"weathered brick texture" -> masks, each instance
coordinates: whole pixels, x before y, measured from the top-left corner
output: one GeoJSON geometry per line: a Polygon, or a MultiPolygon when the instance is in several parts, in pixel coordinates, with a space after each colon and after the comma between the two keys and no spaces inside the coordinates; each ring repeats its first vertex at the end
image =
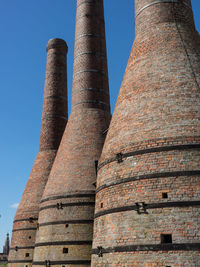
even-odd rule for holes
{"type": "Polygon", "coordinates": [[[39,205],[50,171],[56,155],[57,150],[61,140],[67,120],[67,87],[66,64],[67,45],[62,39],[53,39],[48,42],[47,49],[47,58],[46,75],[42,119],[41,126],[40,143],[39,152],[36,158],[23,195],[18,208],[14,219],[13,230],[10,253],[9,256],[9,267],[19,267],[30,266],[32,265],[33,253],[35,243],[35,239],[38,221],[39,205]]]}
{"type": "Polygon", "coordinates": [[[200,172],[199,164],[200,160],[200,70],[200,38],[195,29],[190,1],[169,1],[135,0],[136,19],[135,17],[136,35],[113,116],[98,167],[97,190],[96,198],[92,266],[142,266],[149,266],[164,267],[168,266],[191,267],[200,266],[200,241],[199,224],[200,186],[199,182],[200,172]]]}
{"type": "Polygon", "coordinates": [[[74,62],[73,78],[72,101],[72,108],[70,117],[65,131],[47,184],[42,199],[40,206],[39,219],[39,229],[37,233],[33,266],[46,266],[46,260],[50,265],[59,266],[91,266],[91,259],[93,227],[95,192],[96,173],[95,166],[95,161],[99,159],[105,139],[105,133],[109,126],[110,118],[110,111],[108,77],[106,49],[104,19],[103,0],[97,1],[93,1],[77,0],[76,28],[74,62]]]}

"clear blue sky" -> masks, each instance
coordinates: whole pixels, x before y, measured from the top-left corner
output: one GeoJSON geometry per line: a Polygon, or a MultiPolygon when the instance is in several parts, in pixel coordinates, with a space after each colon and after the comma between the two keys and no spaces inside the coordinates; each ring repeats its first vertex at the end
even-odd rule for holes
{"type": "MultiPolygon", "coordinates": [[[[13,206],[19,202],[32,167],[36,155],[38,151],[45,73],[46,57],[46,45],[49,39],[57,37],[65,39],[68,44],[69,49],[68,54],[68,82],[69,102],[71,98],[72,74],[74,41],[75,17],[75,0],[0,0],[0,30],[1,34],[0,51],[0,81],[1,95],[0,114],[1,120],[0,143],[1,152],[0,157],[0,212],[1,216],[0,221],[0,253],[7,233],[12,231],[12,222],[16,210],[13,206]]],[[[108,57],[110,88],[112,112],[118,95],[118,94],[134,37],[134,0],[104,0],[108,57]]],[[[200,31],[200,0],[192,0],[197,30],[200,31]]]]}

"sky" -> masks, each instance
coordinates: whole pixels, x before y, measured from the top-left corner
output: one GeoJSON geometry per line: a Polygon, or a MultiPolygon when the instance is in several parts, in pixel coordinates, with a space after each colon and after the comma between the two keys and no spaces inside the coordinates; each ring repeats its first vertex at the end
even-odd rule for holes
{"type": "MultiPolygon", "coordinates": [[[[11,234],[12,230],[12,224],[16,209],[24,189],[39,148],[39,141],[44,85],[46,62],[46,46],[49,39],[54,38],[63,38],[67,43],[69,48],[67,57],[68,73],[68,83],[69,113],[71,108],[71,98],[72,76],[74,44],[75,16],[76,7],[75,0],[0,0],[0,30],[1,34],[0,51],[0,90],[1,94],[0,115],[1,122],[0,131],[0,146],[1,150],[0,159],[0,253],[5,240],[7,231],[11,234]]],[[[111,101],[111,110],[113,111],[123,77],[129,55],[134,38],[134,0],[104,0],[107,46],[109,77],[111,101]]],[[[200,0],[192,0],[193,9],[195,18],[196,28],[200,32],[200,0]]]]}

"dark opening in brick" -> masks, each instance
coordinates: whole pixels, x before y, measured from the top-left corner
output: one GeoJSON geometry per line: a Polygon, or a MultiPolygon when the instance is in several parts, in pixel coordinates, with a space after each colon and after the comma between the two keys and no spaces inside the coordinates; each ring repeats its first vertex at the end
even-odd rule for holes
{"type": "Polygon", "coordinates": [[[167,199],[168,197],[168,193],[167,192],[163,192],[162,195],[162,196],[163,199],[167,199]]]}
{"type": "Polygon", "coordinates": [[[95,160],[95,169],[96,175],[97,177],[98,169],[98,160],[95,160]]]}
{"type": "Polygon", "coordinates": [[[31,236],[29,236],[29,239],[31,239],[31,236]]]}
{"type": "Polygon", "coordinates": [[[172,235],[170,234],[161,234],[161,244],[168,243],[172,243],[172,235]]]}
{"type": "Polygon", "coordinates": [[[25,265],[25,267],[28,267],[28,265],[25,265]]]}
{"type": "Polygon", "coordinates": [[[63,253],[66,254],[68,253],[68,248],[63,248],[63,253]]]}
{"type": "Polygon", "coordinates": [[[101,202],[100,207],[103,208],[103,203],[102,204],[101,202]]]}
{"type": "Polygon", "coordinates": [[[69,224],[66,224],[65,227],[68,228],[69,226],[69,224]]]}
{"type": "Polygon", "coordinates": [[[27,253],[26,252],[25,257],[29,257],[29,255],[31,254],[27,253]]]}

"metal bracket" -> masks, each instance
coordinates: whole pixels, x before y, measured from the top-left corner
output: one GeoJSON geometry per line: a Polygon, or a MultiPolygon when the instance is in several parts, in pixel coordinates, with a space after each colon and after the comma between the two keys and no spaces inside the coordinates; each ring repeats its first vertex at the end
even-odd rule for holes
{"type": "Polygon", "coordinates": [[[61,202],[59,203],[57,203],[57,209],[60,210],[58,209],[63,209],[63,203],[61,202]]]}
{"type": "Polygon", "coordinates": [[[50,265],[50,261],[48,260],[45,261],[45,266],[48,267],[52,266],[50,265]]]}
{"type": "Polygon", "coordinates": [[[15,251],[18,251],[18,246],[15,246],[15,251]]]}
{"type": "Polygon", "coordinates": [[[116,153],[117,162],[119,163],[123,162],[123,158],[121,157],[123,157],[122,153],[118,153],[117,155],[116,153]]]}
{"type": "Polygon", "coordinates": [[[146,207],[147,207],[147,203],[146,205],[145,202],[137,202],[136,204],[135,202],[137,209],[137,213],[140,214],[148,214],[146,207]]]}
{"type": "Polygon", "coordinates": [[[98,251],[98,255],[99,257],[103,257],[103,247],[101,246],[99,246],[97,247],[98,251]]]}
{"type": "Polygon", "coordinates": [[[34,219],[33,217],[30,217],[29,220],[30,223],[33,223],[34,219]]]}

